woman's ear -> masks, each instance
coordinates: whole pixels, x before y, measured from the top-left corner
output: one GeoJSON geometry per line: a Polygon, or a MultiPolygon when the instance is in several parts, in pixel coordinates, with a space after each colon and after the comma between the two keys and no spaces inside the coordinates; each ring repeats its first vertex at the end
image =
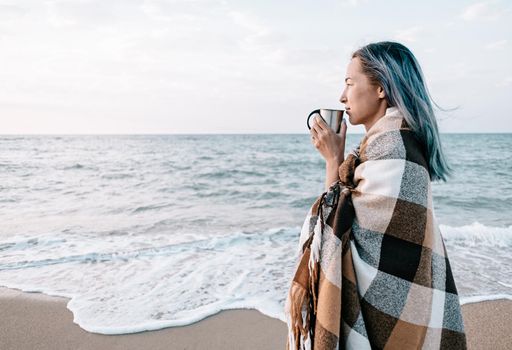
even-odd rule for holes
{"type": "Polygon", "coordinates": [[[384,89],[380,86],[378,86],[378,91],[377,89],[378,95],[379,98],[384,98],[386,97],[384,89]]]}

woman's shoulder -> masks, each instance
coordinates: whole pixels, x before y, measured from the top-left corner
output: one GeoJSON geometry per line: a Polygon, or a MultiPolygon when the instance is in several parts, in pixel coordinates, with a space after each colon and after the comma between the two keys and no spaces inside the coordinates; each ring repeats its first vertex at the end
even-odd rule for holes
{"type": "Polygon", "coordinates": [[[412,162],[423,167],[428,171],[428,165],[424,148],[414,132],[402,116],[384,116],[376,123],[372,127],[363,139],[360,146],[360,158],[362,162],[370,160],[398,159],[412,162]]]}

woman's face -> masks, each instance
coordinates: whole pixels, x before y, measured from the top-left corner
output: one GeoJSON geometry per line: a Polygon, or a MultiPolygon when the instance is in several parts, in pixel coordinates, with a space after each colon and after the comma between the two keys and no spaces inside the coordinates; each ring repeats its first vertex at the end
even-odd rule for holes
{"type": "Polygon", "coordinates": [[[345,80],[345,87],[339,101],[344,104],[346,112],[349,116],[349,120],[352,125],[364,124],[367,131],[379,119],[384,115],[388,106],[385,97],[384,91],[380,86],[372,85],[366,75],[362,73],[361,63],[359,57],[354,57],[349,63],[347,69],[347,74],[345,80]]]}

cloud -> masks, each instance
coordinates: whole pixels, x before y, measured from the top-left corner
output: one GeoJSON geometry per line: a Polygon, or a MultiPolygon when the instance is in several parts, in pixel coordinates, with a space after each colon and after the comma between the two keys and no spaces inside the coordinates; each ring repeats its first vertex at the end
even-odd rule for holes
{"type": "Polygon", "coordinates": [[[418,26],[414,26],[400,31],[395,34],[394,38],[399,41],[407,42],[411,43],[416,42],[418,38],[418,34],[422,31],[422,27],[418,26]]]}
{"type": "Polygon", "coordinates": [[[423,51],[426,53],[431,54],[429,53],[434,53],[438,51],[437,48],[433,47],[426,47],[423,51]]]}
{"type": "Polygon", "coordinates": [[[497,84],[497,87],[503,88],[504,87],[508,87],[512,85],[512,76],[507,76],[509,77],[506,77],[497,84]]]}
{"type": "MultiPolygon", "coordinates": [[[[114,121],[132,118],[139,120],[140,130],[193,130],[194,126],[180,125],[175,116],[185,114],[198,117],[204,125],[203,130],[217,131],[230,120],[241,130],[245,128],[237,111],[244,110],[244,120],[263,131],[272,119],[267,110],[290,115],[290,120],[282,119],[284,130],[295,123],[292,114],[299,115],[313,106],[337,106],[350,53],[373,39],[394,37],[410,44],[425,54],[425,67],[431,77],[439,76],[436,83],[457,98],[465,98],[466,90],[454,87],[488,75],[492,86],[499,84],[509,87],[512,83],[507,71],[506,52],[501,50],[491,68],[478,60],[489,55],[462,55],[466,62],[454,62],[460,52],[474,52],[474,41],[480,41],[483,50],[510,49],[510,40],[501,27],[488,25],[487,42],[473,32],[460,31],[460,47],[453,49],[453,37],[462,26],[460,18],[446,24],[455,28],[442,27],[446,19],[435,13],[419,11],[415,17],[396,16],[396,10],[382,4],[371,3],[373,11],[367,11],[368,0],[339,0],[332,6],[301,3],[290,10],[290,2],[270,2],[253,3],[216,0],[38,0],[0,1],[0,13],[0,66],[9,68],[0,71],[0,115],[11,115],[11,130],[24,131],[22,123],[38,125],[32,129],[79,131],[75,125],[86,125],[90,115],[97,119],[89,130],[103,130],[102,118],[114,121]],[[369,27],[380,20],[382,31],[376,32],[369,27]],[[438,41],[433,26],[445,34],[438,41]],[[47,123],[36,122],[42,115],[49,118],[47,123]],[[208,118],[202,110],[210,111],[208,118]]],[[[485,18],[485,13],[499,11],[504,18],[503,2],[488,2],[482,18],[473,8],[467,16],[475,20],[485,18]]],[[[445,6],[441,2],[435,8],[445,6]]]]}
{"type": "Polygon", "coordinates": [[[357,7],[356,6],[369,2],[367,1],[369,0],[343,0],[339,3],[343,6],[357,7]]]}
{"type": "Polygon", "coordinates": [[[460,16],[463,20],[468,21],[493,21],[497,20],[500,16],[499,10],[494,8],[494,2],[488,1],[483,1],[485,2],[480,2],[470,5],[465,8],[460,16]]]}
{"type": "Polygon", "coordinates": [[[264,50],[268,48],[272,42],[272,38],[273,34],[271,29],[265,25],[255,16],[239,11],[232,10],[226,13],[236,26],[238,26],[243,33],[243,36],[240,41],[241,48],[250,51],[258,51],[262,54],[264,54],[264,50]]]}
{"type": "Polygon", "coordinates": [[[490,44],[485,45],[485,48],[489,50],[496,50],[503,49],[506,47],[508,40],[504,39],[502,40],[501,40],[489,43],[490,44]]]}
{"type": "Polygon", "coordinates": [[[4,4],[0,4],[0,19],[5,20],[13,19],[26,14],[28,10],[22,7],[16,5],[4,4]]]}

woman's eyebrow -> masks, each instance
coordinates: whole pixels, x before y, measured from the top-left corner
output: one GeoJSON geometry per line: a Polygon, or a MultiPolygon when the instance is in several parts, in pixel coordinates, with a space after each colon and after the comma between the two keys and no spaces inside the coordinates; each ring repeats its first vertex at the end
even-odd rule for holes
{"type": "Polygon", "coordinates": [[[348,79],[353,79],[350,77],[346,77],[345,79],[345,83],[348,79]]]}

